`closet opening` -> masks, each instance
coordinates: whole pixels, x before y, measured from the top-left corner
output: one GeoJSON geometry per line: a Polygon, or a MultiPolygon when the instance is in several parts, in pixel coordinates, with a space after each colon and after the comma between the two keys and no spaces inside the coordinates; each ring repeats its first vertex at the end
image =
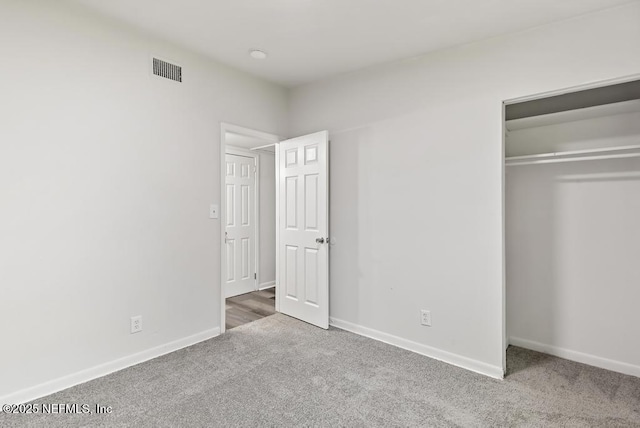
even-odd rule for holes
{"type": "Polygon", "coordinates": [[[549,355],[617,372],[640,377],[640,344],[637,340],[640,317],[638,306],[640,299],[640,176],[640,76],[611,83],[505,103],[504,117],[505,315],[506,375],[513,374],[523,365],[544,364],[549,355]]]}

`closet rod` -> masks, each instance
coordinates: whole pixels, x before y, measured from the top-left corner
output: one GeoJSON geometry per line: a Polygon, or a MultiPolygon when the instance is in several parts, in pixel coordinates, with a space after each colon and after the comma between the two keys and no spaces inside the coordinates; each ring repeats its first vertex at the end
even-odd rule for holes
{"type": "Polygon", "coordinates": [[[601,160],[610,159],[627,158],[640,157],[640,152],[636,153],[613,154],[609,155],[586,156],[574,157],[568,157],[552,159],[540,159],[536,160],[524,161],[511,162],[507,159],[505,166],[515,166],[526,165],[543,164],[554,163],[569,162],[582,161],[601,160]]]}
{"type": "Polygon", "coordinates": [[[604,148],[590,149],[579,150],[559,152],[544,153],[540,154],[518,156],[514,156],[505,158],[506,161],[531,159],[553,157],[561,157],[575,155],[581,155],[595,153],[612,152],[619,151],[636,150],[640,149],[640,145],[628,145],[626,146],[617,146],[604,148]]]}

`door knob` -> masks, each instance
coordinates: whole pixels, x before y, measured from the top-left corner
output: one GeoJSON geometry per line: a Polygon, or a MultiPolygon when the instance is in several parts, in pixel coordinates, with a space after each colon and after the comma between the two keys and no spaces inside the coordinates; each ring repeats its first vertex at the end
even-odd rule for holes
{"type": "Polygon", "coordinates": [[[315,241],[320,244],[323,244],[325,241],[325,239],[321,237],[320,238],[316,238],[316,240],[315,241]]]}

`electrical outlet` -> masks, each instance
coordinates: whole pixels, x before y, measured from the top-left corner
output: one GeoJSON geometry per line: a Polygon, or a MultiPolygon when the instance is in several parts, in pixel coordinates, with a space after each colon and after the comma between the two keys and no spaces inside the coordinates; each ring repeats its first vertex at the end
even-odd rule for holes
{"type": "Polygon", "coordinates": [[[140,314],[139,316],[135,316],[131,317],[131,334],[137,333],[142,331],[142,317],[140,314]]]}
{"type": "Polygon", "coordinates": [[[430,311],[424,309],[420,311],[421,319],[421,325],[427,326],[431,326],[431,315],[430,311]]]}

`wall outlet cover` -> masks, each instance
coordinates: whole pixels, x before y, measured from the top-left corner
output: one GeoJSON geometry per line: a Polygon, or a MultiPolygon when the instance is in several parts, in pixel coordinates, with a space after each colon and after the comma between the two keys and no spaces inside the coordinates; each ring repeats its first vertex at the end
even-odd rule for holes
{"type": "Polygon", "coordinates": [[[142,317],[143,316],[140,315],[131,317],[131,324],[130,326],[131,330],[131,334],[137,333],[142,331],[142,317]]]}
{"type": "Polygon", "coordinates": [[[421,325],[427,326],[431,326],[431,315],[430,311],[424,309],[420,311],[421,319],[421,325]]]}

